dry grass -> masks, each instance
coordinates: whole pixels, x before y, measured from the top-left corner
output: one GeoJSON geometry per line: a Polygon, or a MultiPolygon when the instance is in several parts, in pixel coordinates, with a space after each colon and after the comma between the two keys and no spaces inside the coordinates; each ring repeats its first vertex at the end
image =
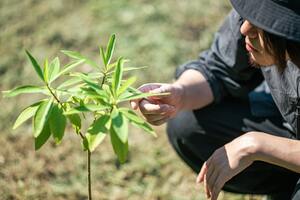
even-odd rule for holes
{"type": "MultiPolygon", "coordinates": [[[[202,185],[195,185],[195,179],[196,175],[186,166],[182,162],[175,154],[168,143],[163,127],[157,130],[160,134],[159,138],[155,139],[148,135],[144,134],[133,128],[130,134],[131,143],[130,156],[129,162],[121,166],[117,163],[108,139],[93,153],[92,160],[93,194],[95,199],[112,200],[123,200],[127,199],[134,200],[144,199],[149,200],[194,200],[205,199],[203,193],[202,185]]],[[[85,154],[81,151],[79,139],[76,135],[69,132],[61,146],[57,146],[53,143],[49,143],[38,152],[34,152],[33,145],[33,139],[29,134],[15,135],[0,138],[1,153],[0,154],[0,189],[1,187],[0,199],[8,200],[13,199],[19,200],[42,199],[54,199],[58,200],[67,199],[82,200],[87,198],[85,154]]],[[[246,200],[250,197],[222,193],[220,199],[226,200],[246,200]]]]}

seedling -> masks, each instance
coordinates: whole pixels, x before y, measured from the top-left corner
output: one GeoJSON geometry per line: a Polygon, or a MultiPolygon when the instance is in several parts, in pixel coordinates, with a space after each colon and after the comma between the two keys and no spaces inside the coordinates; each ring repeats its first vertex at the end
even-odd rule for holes
{"type": "Polygon", "coordinates": [[[104,64],[100,65],[77,52],[73,51],[61,51],[73,60],[62,68],[58,56],[49,62],[46,58],[42,68],[36,59],[26,50],[26,53],[30,60],[35,71],[42,83],[41,85],[24,85],[8,91],[3,92],[5,97],[13,97],[21,94],[38,93],[43,94],[43,98],[27,107],[20,113],[13,126],[14,130],[32,117],[35,150],[39,150],[52,136],[56,144],[60,144],[65,134],[67,124],[71,124],[76,133],[81,139],[83,150],[87,152],[88,194],[89,200],[92,200],[91,167],[91,154],[107,136],[109,137],[114,151],[121,164],[126,161],[128,153],[128,123],[138,127],[156,137],[155,132],[147,122],[136,114],[133,110],[121,105],[120,103],[136,99],[145,98],[155,95],[148,93],[143,93],[131,86],[136,81],[136,77],[130,77],[126,80],[123,80],[123,73],[127,71],[140,69],[142,68],[124,67],[124,65],[128,60],[121,57],[112,63],[112,57],[115,46],[115,35],[111,35],[105,51],[103,47],[99,47],[99,53],[103,63],[104,64]],[[74,69],[83,64],[89,65],[93,70],[89,73],[75,72],[74,69]],[[87,130],[83,130],[82,123],[91,124],[87,130]],[[59,83],[56,82],[60,79],[59,83]]]}

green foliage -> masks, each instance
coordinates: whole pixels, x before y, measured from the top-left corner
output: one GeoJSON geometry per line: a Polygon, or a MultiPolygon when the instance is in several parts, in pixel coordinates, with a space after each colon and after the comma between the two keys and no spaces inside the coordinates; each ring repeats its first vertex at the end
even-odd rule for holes
{"type": "Polygon", "coordinates": [[[50,115],[53,103],[53,102],[52,98],[41,103],[38,108],[35,114],[34,119],[34,124],[33,122],[34,130],[34,136],[35,138],[39,136],[39,135],[42,131],[50,115]]]}
{"type": "Polygon", "coordinates": [[[58,144],[60,143],[63,137],[65,131],[66,123],[66,117],[63,113],[63,109],[58,104],[54,104],[49,120],[49,126],[54,138],[55,142],[58,144]]]}
{"type": "Polygon", "coordinates": [[[64,50],[62,52],[73,60],[65,66],[61,67],[59,58],[55,57],[50,63],[45,58],[43,70],[34,57],[27,50],[26,52],[36,73],[43,80],[43,85],[37,86],[26,85],[8,91],[4,91],[5,96],[10,97],[26,93],[40,93],[46,95],[46,99],[41,100],[29,106],[21,112],[15,123],[13,128],[17,128],[28,119],[33,118],[33,126],[35,141],[35,150],[39,149],[49,140],[51,134],[56,144],[61,143],[68,123],[69,122],[75,130],[75,133],[80,135],[84,149],[91,152],[95,150],[100,143],[104,140],[106,135],[110,134],[111,141],[113,149],[121,163],[125,163],[128,152],[128,122],[156,136],[150,125],[141,118],[133,111],[125,107],[121,107],[120,103],[126,101],[152,96],[155,94],[143,93],[131,86],[136,81],[136,77],[130,77],[126,80],[123,80],[123,72],[142,68],[123,67],[128,60],[121,57],[115,62],[111,63],[115,46],[116,36],[113,34],[110,38],[105,52],[103,47],[100,47],[100,55],[104,66],[102,67],[95,62],[80,54],[79,52],[64,50]],[[85,73],[79,72],[69,72],[84,63],[89,64],[96,72],[85,73]],[[93,120],[86,133],[83,133],[82,126],[82,120],[88,120],[85,115],[91,115],[93,120]],[[65,75],[59,85],[54,81],[65,75]]]}
{"type": "Polygon", "coordinates": [[[44,81],[44,78],[42,70],[40,66],[32,55],[26,50],[26,52],[32,64],[32,65],[34,68],[37,74],[41,79],[42,80],[44,81]]]}
{"type": "Polygon", "coordinates": [[[100,50],[103,61],[105,68],[107,68],[107,67],[110,63],[113,53],[115,45],[115,34],[113,34],[110,38],[108,44],[107,49],[105,54],[104,51],[102,47],[100,47],[100,50]]]}
{"type": "Polygon", "coordinates": [[[60,70],[60,62],[58,57],[56,57],[50,64],[48,71],[49,79],[49,84],[55,80],[55,78],[58,74],[60,70]]]}
{"type": "Polygon", "coordinates": [[[23,86],[17,87],[11,90],[7,91],[5,91],[3,92],[5,97],[12,97],[16,96],[20,94],[31,93],[42,93],[47,94],[47,90],[46,87],[42,87],[29,85],[27,85],[23,86]]]}
{"type": "Polygon", "coordinates": [[[113,149],[116,155],[118,156],[120,163],[124,163],[126,160],[128,153],[128,140],[124,143],[123,143],[118,135],[115,131],[115,129],[111,127],[110,132],[111,144],[112,142],[113,149]]]}
{"type": "Polygon", "coordinates": [[[111,115],[112,120],[111,129],[113,129],[118,137],[121,141],[121,142],[125,144],[128,140],[128,121],[124,115],[116,108],[114,108],[111,115]]]}
{"type": "Polygon", "coordinates": [[[51,131],[48,123],[46,123],[43,128],[43,129],[39,135],[35,138],[35,150],[37,150],[41,148],[47,141],[50,137],[51,135],[51,131]]]}
{"type": "Polygon", "coordinates": [[[41,102],[38,102],[34,104],[29,106],[22,111],[18,117],[14,124],[13,129],[15,129],[25,122],[25,121],[29,119],[33,116],[34,116],[41,102]]]}
{"type": "Polygon", "coordinates": [[[106,115],[102,115],[104,116],[100,116],[97,120],[95,120],[89,128],[86,135],[86,145],[87,143],[86,149],[89,149],[90,151],[94,151],[97,146],[102,142],[105,137],[108,130],[106,127],[106,125],[109,121],[110,120],[110,116],[106,115]]]}

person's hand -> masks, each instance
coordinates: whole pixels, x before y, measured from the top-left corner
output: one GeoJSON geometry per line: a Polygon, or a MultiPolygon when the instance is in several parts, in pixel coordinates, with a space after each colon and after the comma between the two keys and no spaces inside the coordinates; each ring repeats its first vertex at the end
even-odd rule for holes
{"type": "Polygon", "coordinates": [[[175,116],[178,111],[182,108],[183,104],[183,97],[184,93],[182,85],[176,84],[152,83],[141,85],[138,89],[143,92],[158,93],[156,94],[163,93],[170,93],[167,95],[159,96],[155,96],[141,99],[133,100],[130,102],[133,109],[139,108],[141,112],[147,121],[148,122],[153,125],[160,125],[166,122],[170,118],[175,116]]]}
{"type": "Polygon", "coordinates": [[[252,156],[255,151],[254,149],[255,145],[255,140],[250,133],[239,137],[222,147],[216,150],[212,155],[203,165],[197,178],[196,182],[199,183],[203,182],[206,195],[207,198],[213,200],[217,200],[219,194],[222,188],[226,182],[249,166],[253,163],[253,158],[252,156]]]}

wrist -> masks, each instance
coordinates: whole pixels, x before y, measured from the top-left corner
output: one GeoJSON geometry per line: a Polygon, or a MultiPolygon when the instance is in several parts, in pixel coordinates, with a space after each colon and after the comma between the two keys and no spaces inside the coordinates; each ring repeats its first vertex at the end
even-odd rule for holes
{"type": "Polygon", "coordinates": [[[186,93],[186,89],[184,85],[178,82],[174,82],[172,85],[176,92],[176,97],[177,95],[179,103],[178,110],[178,111],[181,110],[183,110],[185,105],[186,93]]]}
{"type": "Polygon", "coordinates": [[[260,143],[260,138],[258,132],[247,132],[249,133],[245,133],[242,137],[243,151],[245,156],[247,156],[251,161],[255,161],[258,160],[258,156],[260,151],[261,141],[260,143]]]}

